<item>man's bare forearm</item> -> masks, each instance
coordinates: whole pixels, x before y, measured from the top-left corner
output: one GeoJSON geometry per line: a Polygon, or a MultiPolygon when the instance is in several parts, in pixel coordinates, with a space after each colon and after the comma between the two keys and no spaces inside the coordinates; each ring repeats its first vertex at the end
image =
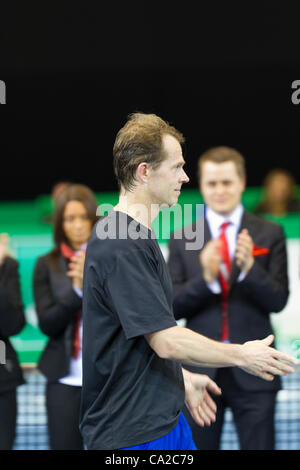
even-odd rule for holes
{"type": "Polygon", "coordinates": [[[174,331],[175,337],[179,335],[175,341],[175,348],[173,352],[174,355],[173,360],[180,361],[179,357],[182,357],[181,362],[185,364],[207,367],[223,367],[242,366],[244,363],[243,353],[241,345],[224,343],[213,340],[186,328],[177,327],[180,331],[174,331]]]}
{"type": "Polygon", "coordinates": [[[203,367],[219,367],[244,366],[243,351],[241,345],[235,344],[230,344],[218,342],[208,338],[189,329],[176,326],[154,334],[151,340],[153,349],[156,349],[156,344],[161,344],[163,349],[161,355],[169,359],[184,363],[185,364],[203,367]]]}

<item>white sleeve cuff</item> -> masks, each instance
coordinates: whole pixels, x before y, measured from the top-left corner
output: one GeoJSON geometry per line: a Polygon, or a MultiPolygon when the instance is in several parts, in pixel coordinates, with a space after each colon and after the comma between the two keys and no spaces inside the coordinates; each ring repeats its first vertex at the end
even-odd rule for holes
{"type": "Polygon", "coordinates": [[[73,286],[73,290],[75,291],[78,296],[82,298],[83,296],[83,291],[79,288],[75,286],[73,286]]]}
{"type": "Polygon", "coordinates": [[[243,281],[246,276],[246,275],[245,273],[241,271],[237,279],[237,282],[239,282],[243,281]]]}
{"type": "Polygon", "coordinates": [[[213,282],[207,284],[208,288],[215,294],[217,294],[221,293],[221,288],[220,284],[218,280],[216,280],[212,281],[213,282]]]}

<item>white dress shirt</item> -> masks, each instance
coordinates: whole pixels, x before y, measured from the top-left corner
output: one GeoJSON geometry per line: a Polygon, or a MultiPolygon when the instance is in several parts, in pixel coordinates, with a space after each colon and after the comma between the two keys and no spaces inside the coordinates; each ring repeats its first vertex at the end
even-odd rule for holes
{"type": "MultiPolygon", "coordinates": [[[[213,239],[218,239],[220,235],[220,231],[221,225],[225,222],[232,222],[226,229],[226,237],[228,242],[230,258],[233,260],[235,253],[237,236],[239,231],[244,210],[242,204],[239,204],[232,212],[229,216],[225,217],[217,213],[207,206],[206,211],[206,217],[211,234],[213,239]]],[[[216,294],[221,293],[221,286],[219,280],[216,279],[212,282],[207,284],[210,289],[216,294]]],[[[239,282],[245,278],[245,274],[241,272],[237,280],[239,282]]]]}

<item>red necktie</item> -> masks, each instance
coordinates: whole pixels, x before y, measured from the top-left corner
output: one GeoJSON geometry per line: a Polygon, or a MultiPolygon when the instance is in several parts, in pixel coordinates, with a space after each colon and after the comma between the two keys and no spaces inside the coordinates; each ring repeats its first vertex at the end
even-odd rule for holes
{"type": "Polygon", "coordinates": [[[221,232],[219,238],[221,242],[221,248],[220,246],[222,261],[221,261],[219,277],[222,290],[222,324],[221,341],[226,341],[229,339],[228,320],[228,303],[229,283],[229,279],[231,271],[231,262],[228,243],[226,236],[226,229],[232,222],[225,222],[220,226],[221,232]]]}
{"type": "Polygon", "coordinates": [[[81,311],[76,313],[75,318],[74,333],[73,344],[72,357],[76,359],[77,359],[81,348],[80,329],[81,318],[82,314],[81,311]]]}
{"type": "MultiPolygon", "coordinates": [[[[81,348],[80,331],[80,326],[82,313],[83,312],[79,311],[75,314],[74,323],[73,344],[72,357],[76,359],[78,356],[81,348]]],[[[72,257],[75,256],[75,252],[67,245],[65,243],[61,243],[60,247],[62,255],[66,258],[69,262],[72,257]]]]}

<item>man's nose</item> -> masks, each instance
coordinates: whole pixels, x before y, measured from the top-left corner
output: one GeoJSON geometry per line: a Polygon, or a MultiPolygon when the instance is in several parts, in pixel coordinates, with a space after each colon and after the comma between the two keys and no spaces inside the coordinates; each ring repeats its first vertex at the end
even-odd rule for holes
{"type": "Polygon", "coordinates": [[[188,183],[190,179],[189,178],[184,170],[183,169],[183,174],[181,179],[182,183],[188,183]]]}
{"type": "Polygon", "coordinates": [[[223,193],[225,188],[222,184],[217,184],[215,190],[216,188],[216,192],[217,194],[221,194],[223,193]]]}

